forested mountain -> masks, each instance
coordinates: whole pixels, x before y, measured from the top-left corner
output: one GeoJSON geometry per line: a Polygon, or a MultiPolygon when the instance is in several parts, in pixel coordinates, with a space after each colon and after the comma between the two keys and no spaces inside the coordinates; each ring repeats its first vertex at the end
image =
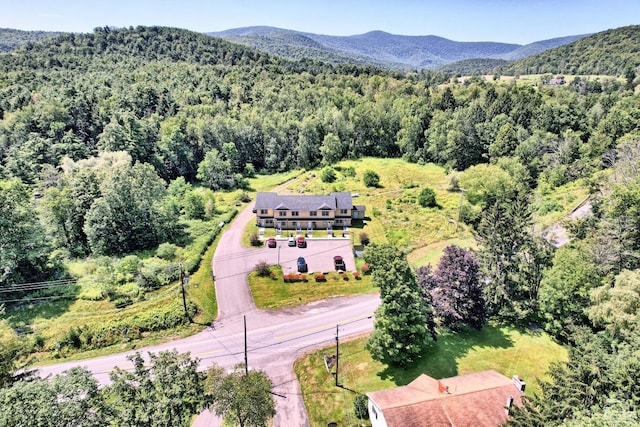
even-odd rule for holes
{"type": "Polygon", "coordinates": [[[62,33],[58,32],[32,31],[25,31],[13,29],[0,28],[0,53],[11,51],[21,46],[30,42],[36,42],[45,39],[51,38],[62,33]]]}
{"type": "Polygon", "coordinates": [[[551,73],[559,74],[601,75],[621,76],[629,69],[636,69],[640,64],[640,52],[638,48],[640,41],[640,26],[628,26],[597,33],[583,38],[569,44],[545,51],[536,55],[527,57],[516,62],[499,68],[499,73],[511,75],[551,73]]]}
{"type": "Polygon", "coordinates": [[[435,36],[409,36],[395,35],[380,31],[373,31],[362,35],[346,36],[331,36],[300,32],[270,27],[246,27],[207,34],[216,36],[270,53],[293,59],[299,59],[305,55],[310,58],[333,63],[342,63],[347,62],[397,68],[422,69],[434,69],[453,62],[475,58],[512,60],[527,56],[571,42],[583,36],[571,36],[547,40],[524,45],[490,42],[458,42],[435,36]]]}

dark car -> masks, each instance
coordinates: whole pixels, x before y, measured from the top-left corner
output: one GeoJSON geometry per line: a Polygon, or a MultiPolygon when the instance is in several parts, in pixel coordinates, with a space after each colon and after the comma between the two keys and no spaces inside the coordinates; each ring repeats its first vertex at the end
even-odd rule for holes
{"type": "Polygon", "coordinates": [[[295,237],[289,237],[288,242],[288,246],[290,247],[294,247],[296,246],[296,242],[294,238],[295,237]]]}
{"type": "Polygon", "coordinates": [[[297,266],[298,272],[303,273],[307,272],[308,271],[308,267],[304,258],[302,257],[298,257],[297,262],[297,266]]]}
{"type": "Polygon", "coordinates": [[[298,236],[296,240],[297,242],[297,247],[300,248],[306,248],[306,241],[304,237],[302,236],[298,236]]]}
{"type": "Polygon", "coordinates": [[[271,238],[267,239],[266,243],[269,248],[275,248],[277,245],[276,239],[274,238],[271,238]]]}
{"type": "Polygon", "coordinates": [[[346,271],[346,266],[344,261],[342,257],[340,256],[335,256],[333,257],[335,269],[338,271],[346,271]]]}

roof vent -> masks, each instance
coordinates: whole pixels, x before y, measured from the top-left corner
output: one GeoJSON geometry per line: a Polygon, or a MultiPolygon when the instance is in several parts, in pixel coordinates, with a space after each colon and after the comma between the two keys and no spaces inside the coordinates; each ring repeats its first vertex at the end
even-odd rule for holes
{"type": "Polygon", "coordinates": [[[514,399],[511,395],[507,397],[506,405],[505,411],[507,415],[509,415],[509,411],[511,406],[513,405],[514,399]]]}
{"type": "Polygon", "coordinates": [[[525,392],[526,384],[524,380],[519,376],[517,375],[513,375],[512,380],[515,386],[519,391],[524,393],[525,392]]]}

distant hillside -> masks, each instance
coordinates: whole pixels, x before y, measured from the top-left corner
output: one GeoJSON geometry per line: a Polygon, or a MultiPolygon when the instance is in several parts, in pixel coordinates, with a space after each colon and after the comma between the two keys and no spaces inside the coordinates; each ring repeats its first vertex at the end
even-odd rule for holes
{"type": "Polygon", "coordinates": [[[555,48],[572,43],[577,40],[588,36],[591,34],[582,34],[584,35],[565,36],[567,37],[556,38],[534,42],[520,47],[507,55],[501,59],[510,60],[517,60],[531,56],[555,48]]]}
{"type": "Polygon", "coordinates": [[[62,34],[63,33],[57,32],[33,31],[25,31],[13,29],[0,28],[0,52],[9,52],[29,42],[35,42],[62,34]]]}
{"type": "Polygon", "coordinates": [[[232,29],[220,32],[206,33],[245,45],[273,54],[293,59],[299,59],[303,57],[335,63],[349,62],[359,64],[367,64],[395,68],[434,69],[454,62],[476,58],[491,59],[516,59],[528,54],[532,54],[573,41],[582,36],[573,36],[542,41],[523,46],[516,44],[489,42],[458,42],[431,35],[423,36],[409,36],[395,35],[380,31],[374,31],[359,35],[349,36],[328,36],[263,26],[232,29]]]}
{"type": "Polygon", "coordinates": [[[500,67],[499,72],[510,75],[547,73],[562,74],[589,74],[622,75],[628,67],[637,68],[640,64],[640,26],[627,26],[598,33],[585,37],[566,45],[559,47],[522,59],[511,64],[500,67]]]}
{"type": "Polygon", "coordinates": [[[465,76],[476,75],[481,75],[492,74],[497,67],[502,66],[508,63],[508,61],[501,59],[486,59],[482,58],[480,59],[471,59],[459,61],[445,65],[439,68],[438,71],[449,74],[465,76]]]}

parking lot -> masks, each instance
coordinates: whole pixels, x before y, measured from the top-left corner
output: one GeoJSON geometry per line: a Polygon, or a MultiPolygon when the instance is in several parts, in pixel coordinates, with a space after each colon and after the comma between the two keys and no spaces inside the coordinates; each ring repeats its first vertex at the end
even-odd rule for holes
{"type": "Polygon", "coordinates": [[[355,271],[355,262],[350,240],[338,238],[329,239],[321,238],[314,238],[306,239],[306,248],[301,248],[288,246],[287,238],[277,239],[276,248],[270,248],[266,247],[262,250],[266,252],[268,257],[267,262],[277,264],[278,257],[284,273],[293,273],[297,272],[297,261],[298,257],[304,257],[307,264],[309,273],[318,272],[326,272],[335,271],[333,260],[334,256],[339,255],[343,257],[347,271],[355,271]]]}

